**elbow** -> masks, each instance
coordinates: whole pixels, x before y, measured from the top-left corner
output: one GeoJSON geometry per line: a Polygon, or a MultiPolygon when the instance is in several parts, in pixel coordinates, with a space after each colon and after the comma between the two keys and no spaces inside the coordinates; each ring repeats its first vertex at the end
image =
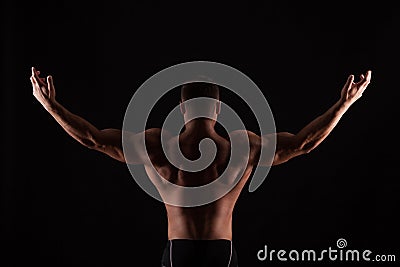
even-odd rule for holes
{"type": "Polygon", "coordinates": [[[98,150],[102,148],[103,146],[103,142],[101,136],[100,131],[95,131],[88,129],[86,130],[88,131],[83,132],[78,141],[86,147],[90,149],[98,150]]]}
{"type": "Polygon", "coordinates": [[[316,148],[317,144],[313,143],[305,143],[301,145],[299,149],[300,154],[307,154],[314,150],[316,148]]]}
{"type": "Polygon", "coordinates": [[[292,143],[291,144],[291,150],[293,154],[298,155],[307,154],[311,152],[315,147],[316,143],[311,140],[309,139],[311,138],[304,137],[300,137],[298,134],[294,139],[292,143]]]}
{"type": "Polygon", "coordinates": [[[98,143],[91,139],[86,138],[82,138],[84,139],[79,140],[81,144],[82,144],[86,147],[90,149],[94,149],[97,150],[101,148],[102,146],[98,143]]]}

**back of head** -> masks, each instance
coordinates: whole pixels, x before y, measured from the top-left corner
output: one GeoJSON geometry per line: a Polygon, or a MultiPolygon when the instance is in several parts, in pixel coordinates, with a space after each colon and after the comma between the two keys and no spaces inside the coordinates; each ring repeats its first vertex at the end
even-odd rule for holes
{"type": "Polygon", "coordinates": [[[181,97],[182,101],[185,101],[193,98],[204,97],[213,98],[219,100],[219,87],[216,85],[211,83],[205,82],[191,82],[193,83],[189,83],[182,85],[181,92],[181,97]]]}

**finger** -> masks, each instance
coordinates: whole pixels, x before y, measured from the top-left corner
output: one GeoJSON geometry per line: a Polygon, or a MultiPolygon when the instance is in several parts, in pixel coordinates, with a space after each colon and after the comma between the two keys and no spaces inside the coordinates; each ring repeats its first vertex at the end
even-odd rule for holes
{"type": "Polygon", "coordinates": [[[360,79],[361,81],[364,80],[364,76],[365,77],[362,73],[360,76],[360,79]]]}
{"type": "Polygon", "coordinates": [[[32,79],[31,80],[33,84],[36,89],[36,90],[40,90],[42,93],[46,94],[47,89],[45,85],[43,87],[41,84],[35,76],[34,76],[30,78],[32,79]]]}
{"type": "Polygon", "coordinates": [[[40,73],[40,71],[35,68],[33,68],[33,71],[36,76],[38,76],[40,73]]]}
{"type": "Polygon", "coordinates": [[[49,90],[50,94],[54,96],[55,89],[54,87],[53,78],[50,74],[48,77],[47,75],[47,83],[49,90]]]}
{"type": "Polygon", "coordinates": [[[48,92],[50,98],[52,93],[51,90],[52,92],[52,87],[51,78],[50,76],[47,76],[47,80],[48,92]]]}
{"type": "Polygon", "coordinates": [[[36,81],[34,80],[34,76],[33,78],[31,75],[30,80],[34,89],[35,85],[37,85],[36,81]]]}
{"type": "Polygon", "coordinates": [[[30,78],[32,83],[33,91],[41,91],[42,93],[46,93],[43,90],[47,89],[45,87],[40,85],[38,82],[38,81],[35,76],[34,76],[30,78]]]}
{"type": "Polygon", "coordinates": [[[39,71],[35,69],[34,68],[34,72],[33,72],[35,77],[39,78],[40,71],[39,71]]]}
{"type": "Polygon", "coordinates": [[[52,76],[50,75],[48,76],[47,77],[47,85],[50,87],[48,88],[53,88],[54,87],[53,80],[52,76]]]}
{"type": "Polygon", "coordinates": [[[38,71],[35,69],[34,71],[35,75],[34,75],[38,81],[38,82],[41,86],[45,86],[46,84],[45,79],[40,77],[40,75],[39,77],[40,71],[38,71]]]}
{"type": "Polygon", "coordinates": [[[366,74],[366,81],[367,79],[369,83],[370,82],[372,74],[372,71],[370,70],[368,70],[366,74]]]}
{"type": "Polygon", "coordinates": [[[348,89],[349,89],[349,88],[353,82],[354,80],[354,75],[349,75],[349,76],[344,87],[348,89]]]}
{"type": "Polygon", "coordinates": [[[30,77],[30,79],[32,86],[32,90],[34,94],[35,92],[37,87],[33,77],[30,77]]]}
{"type": "Polygon", "coordinates": [[[366,87],[370,82],[371,78],[371,74],[372,74],[370,70],[368,70],[365,76],[365,79],[362,81],[361,85],[362,87],[366,87]]]}
{"type": "Polygon", "coordinates": [[[38,85],[38,83],[35,76],[31,76],[30,79],[33,85],[38,85]]]}

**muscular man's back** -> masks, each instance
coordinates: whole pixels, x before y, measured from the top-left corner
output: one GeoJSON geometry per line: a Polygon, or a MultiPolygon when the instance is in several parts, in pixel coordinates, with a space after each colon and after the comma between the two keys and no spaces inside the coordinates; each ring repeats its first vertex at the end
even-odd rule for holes
{"type": "MultiPolygon", "coordinates": [[[[244,173],[232,190],[218,200],[205,205],[194,207],[182,207],[165,204],[168,218],[168,239],[232,239],[232,214],[235,203],[239,195],[251,172],[252,168],[248,165],[244,173]]],[[[154,169],[147,166],[146,171],[149,177],[153,181],[161,176],[163,178],[174,184],[187,187],[201,186],[212,182],[218,178],[226,169],[230,158],[230,142],[216,133],[211,134],[207,133],[191,133],[183,132],[181,135],[171,138],[170,142],[176,142],[176,138],[179,138],[179,143],[183,156],[190,160],[195,160],[200,157],[199,142],[205,138],[210,138],[215,143],[217,150],[216,156],[212,163],[203,170],[196,172],[183,171],[170,163],[162,152],[161,143],[154,145],[154,141],[150,150],[150,156],[154,169]]],[[[150,141],[160,140],[160,130],[152,130],[152,136],[150,141]]],[[[232,177],[233,182],[237,177],[232,177]]]]}
{"type": "MultiPolygon", "coordinates": [[[[55,100],[55,89],[52,77],[41,78],[38,71],[32,68],[31,80],[35,97],[63,128],[69,135],[88,148],[96,150],[124,163],[144,166],[148,176],[158,190],[165,204],[168,216],[168,241],[164,250],[161,263],[163,267],[194,266],[239,266],[232,240],[232,212],[239,195],[251,173],[253,166],[271,166],[284,163],[292,158],[308,153],[314,149],[328,136],[351,105],[362,96],[371,79],[371,71],[367,71],[365,75],[361,75],[359,82],[354,82],[354,76],[350,75],[341,91],[339,100],[325,112],[310,122],[296,134],[285,132],[275,133],[259,136],[245,130],[237,131],[229,137],[234,146],[216,133],[214,128],[221,106],[218,86],[196,82],[183,85],[181,91],[181,101],[180,108],[185,124],[185,131],[167,142],[166,151],[161,144],[161,129],[151,129],[136,134],[116,129],[106,129],[100,130],[82,118],[70,112],[55,100]],[[216,146],[216,156],[211,164],[197,172],[189,172],[185,165],[187,161],[181,160],[182,166],[170,163],[169,156],[177,156],[178,148],[186,159],[195,160],[200,157],[199,145],[204,138],[211,138],[216,146]],[[186,188],[208,184],[213,181],[212,187],[206,187],[210,192],[202,191],[217,197],[215,201],[199,206],[181,205],[173,206],[167,203],[183,203],[165,200],[171,197],[180,200],[192,200],[196,197],[186,188]],[[195,102],[187,101],[201,97],[213,100],[195,102]],[[217,191],[223,187],[232,189],[224,195],[217,191]],[[168,183],[179,185],[187,190],[176,189],[168,183]],[[129,145],[131,149],[123,149],[123,144],[129,145]],[[249,143],[241,142],[247,136],[249,143]],[[162,190],[166,187],[172,187],[174,190],[162,190]],[[223,177],[213,183],[223,172],[223,177]],[[276,149],[273,141],[276,137],[276,149]]],[[[200,158],[209,158],[209,155],[205,156],[200,158]]]]}

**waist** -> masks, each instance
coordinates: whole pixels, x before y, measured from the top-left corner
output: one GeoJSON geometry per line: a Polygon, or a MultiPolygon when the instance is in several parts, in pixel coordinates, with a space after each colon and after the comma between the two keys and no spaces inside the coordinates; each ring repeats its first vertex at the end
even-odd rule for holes
{"type": "Polygon", "coordinates": [[[203,248],[211,248],[215,249],[225,247],[233,247],[233,243],[232,240],[224,239],[185,239],[179,238],[175,239],[168,239],[166,244],[166,248],[169,249],[172,245],[175,249],[181,247],[186,249],[184,250],[194,249],[195,251],[199,251],[203,248]]]}
{"type": "Polygon", "coordinates": [[[197,222],[182,220],[174,220],[168,224],[168,238],[171,239],[196,240],[232,240],[231,220],[225,220],[215,221],[215,220],[204,222],[197,222]]]}

